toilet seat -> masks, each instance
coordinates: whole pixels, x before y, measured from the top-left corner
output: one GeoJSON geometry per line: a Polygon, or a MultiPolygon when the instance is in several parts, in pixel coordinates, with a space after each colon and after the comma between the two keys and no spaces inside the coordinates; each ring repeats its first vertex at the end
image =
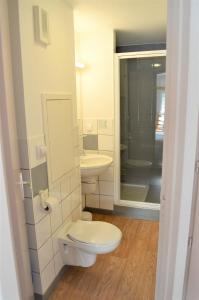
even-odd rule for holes
{"type": "Polygon", "coordinates": [[[79,221],[66,223],[58,234],[59,244],[60,249],[63,261],[64,264],[68,265],[85,267],[89,267],[93,265],[96,261],[97,254],[103,254],[111,252],[115,250],[119,246],[122,237],[122,233],[119,228],[112,224],[106,222],[98,221],[87,221],[77,220],[79,221]]]}
{"type": "Polygon", "coordinates": [[[71,240],[83,243],[95,245],[103,245],[112,244],[121,240],[122,234],[120,230],[114,225],[110,223],[99,221],[86,221],[78,220],[77,222],[73,223],[73,224],[69,229],[67,235],[71,240]]]}
{"type": "Polygon", "coordinates": [[[121,242],[122,234],[119,228],[112,224],[106,222],[96,221],[85,221],[79,220],[75,222],[72,222],[65,232],[59,235],[60,242],[66,245],[78,249],[80,249],[86,252],[94,254],[103,254],[108,253],[116,249],[121,242]]]}

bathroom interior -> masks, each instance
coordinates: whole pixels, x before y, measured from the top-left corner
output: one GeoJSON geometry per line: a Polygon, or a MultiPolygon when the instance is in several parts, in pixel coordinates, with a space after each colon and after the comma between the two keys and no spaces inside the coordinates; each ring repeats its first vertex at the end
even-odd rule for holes
{"type": "Polygon", "coordinates": [[[158,50],[155,55],[160,55],[158,56],[140,57],[120,59],[120,117],[121,165],[121,194],[120,198],[123,200],[141,202],[155,203],[160,204],[161,173],[162,165],[164,126],[165,104],[165,62],[166,60],[165,51],[158,53],[158,50]]]}
{"type": "Polygon", "coordinates": [[[24,192],[24,204],[32,283],[35,299],[118,299],[154,299],[158,234],[164,132],[165,110],[166,34],[166,1],[120,1],[59,0],[55,1],[17,0],[14,4],[9,0],[9,11],[11,43],[19,152],[24,192]]]}

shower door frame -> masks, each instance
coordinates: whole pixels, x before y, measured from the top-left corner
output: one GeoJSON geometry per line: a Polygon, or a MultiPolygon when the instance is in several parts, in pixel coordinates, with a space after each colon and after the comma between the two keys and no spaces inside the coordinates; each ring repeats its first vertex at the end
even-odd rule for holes
{"type": "MultiPolygon", "coordinates": [[[[143,51],[135,52],[115,53],[115,60],[114,64],[115,70],[115,185],[114,183],[115,189],[114,193],[115,195],[115,205],[138,208],[157,210],[160,210],[160,204],[157,203],[141,202],[125,200],[120,199],[120,191],[121,183],[120,176],[121,172],[120,159],[121,155],[120,146],[120,60],[133,58],[158,57],[166,56],[166,50],[156,50],[152,51],[143,51]]],[[[164,148],[164,142],[163,145],[164,148]]]]}

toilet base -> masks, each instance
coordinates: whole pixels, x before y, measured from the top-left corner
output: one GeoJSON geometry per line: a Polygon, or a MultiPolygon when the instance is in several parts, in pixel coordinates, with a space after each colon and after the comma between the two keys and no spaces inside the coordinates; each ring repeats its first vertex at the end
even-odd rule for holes
{"type": "Polygon", "coordinates": [[[89,267],[93,265],[96,261],[96,254],[86,252],[81,249],[76,248],[69,245],[64,244],[60,245],[63,247],[61,252],[62,254],[63,263],[67,265],[78,266],[85,267],[89,267]]]}

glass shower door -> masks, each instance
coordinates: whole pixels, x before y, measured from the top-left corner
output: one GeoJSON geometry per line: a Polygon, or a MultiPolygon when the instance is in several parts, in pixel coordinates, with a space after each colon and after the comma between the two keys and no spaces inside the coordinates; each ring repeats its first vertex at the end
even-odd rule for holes
{"type": "Polygon", "coordinates": [[[120,60],[120,135],[121,179],[121,195],[120,199],[125,200],[140,202],[160,203],[160,195],[163,145],[164,129],[165,97],[165,57],[146,57],[144,58],[129,58],[120,60]]]}

